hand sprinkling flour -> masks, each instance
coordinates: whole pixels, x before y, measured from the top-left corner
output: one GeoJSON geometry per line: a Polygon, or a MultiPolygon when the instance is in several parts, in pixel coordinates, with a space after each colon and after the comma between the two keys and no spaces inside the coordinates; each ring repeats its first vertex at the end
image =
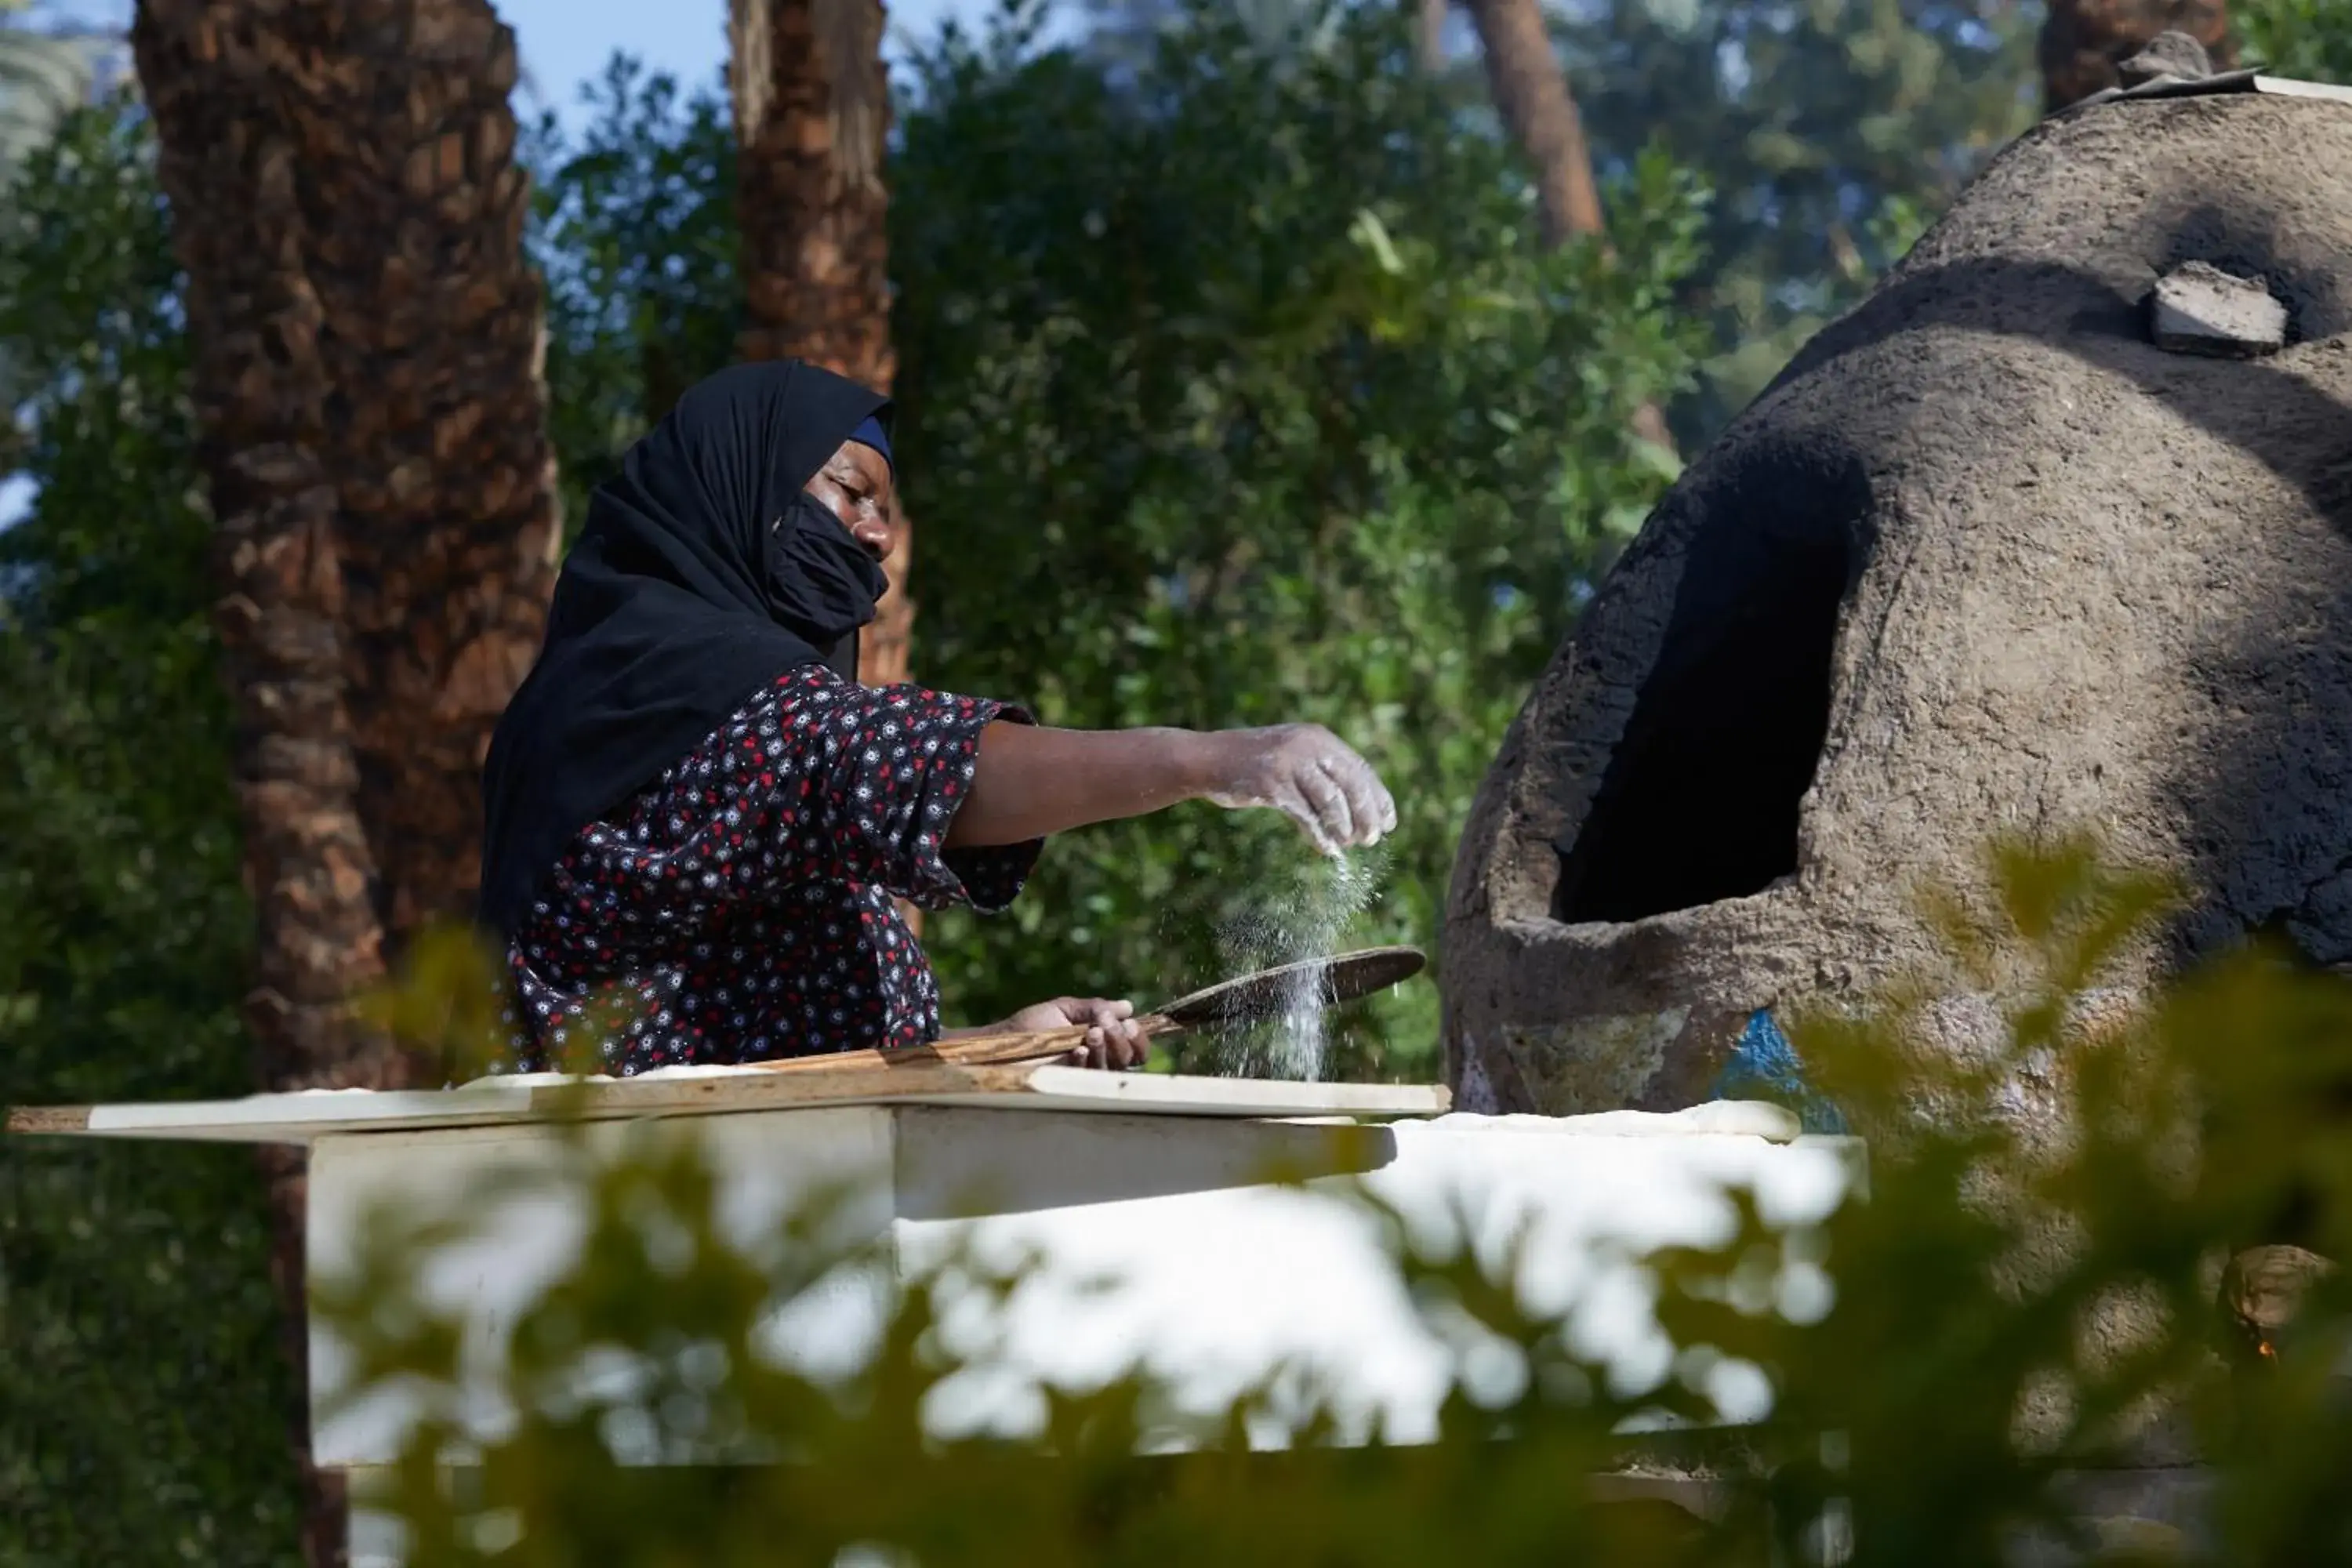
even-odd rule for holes
{"type": "Polygon", "coordinates": [[[1369,764],[1355,752],[1321,725],[1302,723],[1220,732],[1212,737],[1220,754],[1219,777],[1202,792],[1205,799],[1228,809],[1273,808],[1289,816],[1325,856],[1338,858],[1349,848],[1370,847],[1397,826],[1395,802],[1369,764]]]}

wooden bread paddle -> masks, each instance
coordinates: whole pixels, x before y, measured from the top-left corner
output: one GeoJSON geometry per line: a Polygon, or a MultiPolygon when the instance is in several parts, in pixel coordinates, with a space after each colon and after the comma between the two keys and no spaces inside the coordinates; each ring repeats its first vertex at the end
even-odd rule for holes
{"type": "MultiPolygon", "coordinates": [[[[1322,1006],[1328,1007],[1393,985],[1419,973],[1427,962],[1422,951],[1407,946],[1385,946],[1272,967],[1196,991],[1138,1019],[1147,1038],[1196,1030],[1238,1027],[1280,1016],[1290,1005],[1302,976],[1308,976],[1322,1006]]],[[[862,1049],[748,1065],[773,1072],[845,1070],[917,1064],[1009,1065],[1063,1057],[1083,1046],[1086,1026],[1067,1027],[975,1036],[899,1050],[862,1049]]]]}

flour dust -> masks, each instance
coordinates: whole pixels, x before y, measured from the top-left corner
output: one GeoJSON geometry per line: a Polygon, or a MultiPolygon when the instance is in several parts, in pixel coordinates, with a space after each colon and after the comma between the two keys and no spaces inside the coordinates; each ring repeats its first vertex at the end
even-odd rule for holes
{"type": "MultiPolygon", "coordinates": [[[[1334,857],[1318,857],[1295,887],[1271,895],[1247,914],[1227,921],[1218,931],[1218,947],[1228,977],[1284,964],[1335,957],[1344,931],[1372,902],[1389,871],[1389,848],[1382,845],[1334,857]]],[[[1326,1011],[1321,1001],[1327,964],[1307,964],[1286,983],[1280,1016],[1272,1022],[1232,1031],[1216,1040],[1213,1059],[1220,1076],[1320,1081],[1326,1051],[1326,1011]]]]}

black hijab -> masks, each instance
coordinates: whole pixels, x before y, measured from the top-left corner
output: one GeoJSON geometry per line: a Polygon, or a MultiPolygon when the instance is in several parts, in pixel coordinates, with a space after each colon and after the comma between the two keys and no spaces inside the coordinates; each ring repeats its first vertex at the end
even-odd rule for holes
{"type": "Polygon", "coordinates": [[[887,400],[842,377],[797,361],[732,366],[687,390],[671,414],[626,454],[620,474],[594,490],[583,532],[560,573],[541,656],[499,723],[487,760],[481,914],[486,923],[509,939],[527,916],[540,882],[580,830],[625,802],[688,752],[763,686],[792,668],[820,662],[854,679],[858,628],[871,620],[887,578],[831,510],[803,493],[803,487],[866,418],[888,419],[887,400]]]}

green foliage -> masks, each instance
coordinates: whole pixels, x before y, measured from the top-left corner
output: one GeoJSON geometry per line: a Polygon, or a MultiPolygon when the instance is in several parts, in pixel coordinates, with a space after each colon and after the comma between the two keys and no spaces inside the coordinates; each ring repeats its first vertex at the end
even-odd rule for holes
{"type": "Polygon", "coordinates": [[[576,146],[564,139],[552,114],[544,115],[523,150],[538,179],[530,243],[546,282],[551,439],[555,447],[567,519],[576,527],[593,487],[614,472],[625,450],[662,416],[687,385],[731,362],[740,315],[734,215],[734,135],[725,103],[708,90],[683,96],[676,81],[616,55],[602,81],[583,95],[593,117],[576,146]]]}
{"type": "Polygon", "coordinates": [[[2277,77],[2352,86],[2352,4],[2345,0],[2255,0],[2231,7],[2231,19],[2242,41],[2246,61],[2277,77]]]}
{"type": "MultiPolygon", "coordinates": [[[[1575,1354],[1559,1313],[1529,1312],[1508,1283],[1531,1258],[1390,1235],[1409,1292],[1458,1360],[1439,1440],[1426,1447],[1335,1449],[1310,1415],[1291,1458],[1245,1455],[1245,1418],[1267,1413],[1256,1394],[1188,1431],[1189,1457],[1139,1455],[1167,1427],[1162,1391],[1143,1374],[1057,1398],[1036,1444],[927,1437],[919,1409],[987,1329],[1018,1276],[961,1258],[904,1294],[872,1360],[839,1378],[793,1369],[759,1333],[772,1310],[866,1279],[880,1266],[843,1194],[747,1242],[715,1223],[712,1176],[688,1137],[621,1154],[578,1139],[541,1178],[588,1218],[580,1261],[515,1321],[512,1366],[492,1384],[520,1417],[455,1490],[434,1474],[457,1408],[459,1321],[413,1295],[418,1246],[490,1216],[396,1209],[323,1308],[362,1350],[365,1388],[399,1383],[439,1418],[419,1434],[385,1501],[415,1529],[421,1563],[829,1563],[854,1542],[888,1561],[925,1563],[1599,1562],[1624,1565],[1813,1562],[1824,1530],[1847,1535],[1853,1565],[1969,1568],[2004,1560],[2022,1531],[2072,1542],[2085,1562],[2317,1564],[2352,1561],[2339,1479],[2352,1419],[2340,1368],[2352,1343],[2352,1295],[2340,1274],[2321,1281],[2266,1357],[2241,1357],[2214,1310],[2214,1265],[2296,1209],[2301,1242],[2337,1258],[2352,1241],[2352,1149],[2338,1110],[2352,1081],[2352,985],[2258,950],[2232,954],[2126,1008],[2113,996],[2169,905],[2167,886],[2068,845],[1997,853],[1983,888],[1931,901],[1954,961],[1867,1008],[1796,1020],[1798,1048],[1871,1141],[1869,1193],[1817,1225],[1776,1231],[1738,1191],[1738,1227],[1720,1244],[1653,1255],[1659,1319],[1680,1350],[1655,1386],[1625,1391],[1575,1354]],[[1707,1414],[1706,1387],[1728,1366],[1769,1380],[1772,1416],[1717,1453],[1723,1514],[1712,1524],[1597,1504],[1575,1481],[1629,1451],[1628,1419],[1707,1414]],[[2210,1542],[2102,1542],[2067,1503],[2069,1470],[2125,1461],[2165,1411],[2212,1462],[2217,1497],[2210,1542]],[[2059,1089],[2072,1110],[2058,1138],[2015,1111],[2019,1086],[2059,1089]],[[1948,1005],[1977,997],[1998,1022],[1968,1049],[1954,1048],[1948,1005]],[[692,1468],[729,1453],[785,1458],[732,1472],[692,1468]],[[616,1471],[615,1447],[677,1468],[616,1471]],[[949,1291],[960,1328],[940,1333],[949,1291]]],[[[1322,1202],[1370,1203],[1327,1181],[1322,1202]]]]}
{"type": "MultiPolygon", "coordinates": [[[[24,11],[22,1],[0,5],[0,185],[14,180],[33,155],[48,142],[69,114],[89,100],[101,40],[87,34],[36,31],[7,16],[24,11]]],[[[14,408],[33,395],[36,371],[16,364],[5,347],[0,345],[0,403],[14,408]]],[[[33,213],[14,204],[0,203],[0,227],[21,226],[33,219],[33,213]]]]}
{"type": "MultiPolygon", "coordinates": [[[[178,287],[143,124],[125,105],[79,114],[11,191],[25,221],[0,242],[0,338],[31,389],[21,474],[41,487],[29,515],[0,536],[0,1104],[234,1095],[248,1083],[248,1053],[236,1013],[249,952],[228,766],[229,722],[208,625],[207,520],[198,502],[178,287]]],[[[271,1297],[259,1179],[249,1151],[54,1145],[11,1138],[0,1150],[0,1564],[285,1562],[292,1546],[288,1377],[271,1297]]]]}
{"type": "MultiPolygon", "coordinates": [[[[1218,5],[1187,5],[1118,68],[1074,52],[1024,53],[1027,8],[1013,5],[984,41],[950,35],[917,63],[920,87],[893,171],[905,488],[916,524],[917,668],[929,682],[1026,700],[1045,722],[1084,727],[1323,721],[1367,752],[1401,803],[1388,886],[1352,936],[1429,942],[1468,799],[1529,682],[1571,620],[1599,559],[1636,524],[1671,471],[1626,433],[1629,412],[1680,385],[1695,345],[1664,308],[1693,253],[1699,207],[1690,183],[1662,159],[1643,159],[1618,186],[1620,263],[1588,247],[1540,253],[1523,178],[1494,138],[1464,123],[1414,65],[1402,19],[1375,7],[1314,12],[1311,45],[1273,47],[1218,5]]],[[[1271,904],[1321,901],[1318,868],[1288,829],[1198,809],[1072,836],[1052,847],[1028,896],[1003,920],[940,919],[929,944],[952,1005],[976,1019],[1070,988],[1172,995],[1221,969],[1220,932],[1271,904]]],[[[1380,1008],[1358,1040],[1358,1070],[1431,1071],[1434,1012],[1424,986],[1380,1008]]]]}
{"type": "MultiPolygon", "coordinates": [[[[428,1412],[384,1500],[409,1530],[415,1564],[610,1563],[738,1565],[866,1561],[1079,1565],[1311,1560],[1361,1563],[1509,1561],[1479,1549],[1514,1537],[1546,1561],[1649,1562],[1644,1536],[1690,1533],[1643,1513],[1632,1521],[1591,1513],[1562,1479],[1591,1468],[1604,1451],[1610,1402],[1577,1410],[1530,1401],[1496,1410],[1460,1397],[1448,1405],[1449,1442],[1422,1457],[1385,1449],[1270,1467],[1244,1458],[1217,1422],[1194,1432],[1211,1451],[1197,1458],[1138,1461],[1139,1444],[1171,1430],[1141,1378],[1053,1399],[1041,1449],[982,1439],[944,1444],[925,1437],[920,1407],[955,1363],[939,1352],[940,1302],[951,1295],[960,1320],[992,1316],[1020,1276],[958,1257],[905,1300],[873,1359],[843,1378],[794,1368],[774,1355],[765,1316],[882,1286],[889,1261],[860,1239],[853,1190],[824,1194],[772,1235],[742,1242],[716,1223],[714,1177],[686,1139],[616,1158],[574,1142],[558,1165],[500,1184],[500,1200],[556,1194],[581,1204],[586,1222],[581,1263],[519,1317],[499,1395],[513,1401],[520,1420],[452,1493],[433,1463],[460,1417],[460,1323],[414,1298],[415,1258],[484,1216],[391,1210],[355,1270],[320,1293],[318,1310],[351,1336],[365,1390],[398,1385],[428,1412]],[[730,1457],[782,1454],[786,1464],[740,1470],[685,1468],[730,1457]],[[616,1470],[614,1448],[679,1468],[616,1470]],[[591,1393],[580,1374],[592,1361],[606,1370],[591,1393]]],[[[1430,1259],[1415,1274],[1434,1311],[1442,1297],[1492,1307],[1497,1297],[1473,1265],[1430,1259]]],[[[1538,1357],[1566,1365],[1561,1351],[1528,1324],[1538,1357]]]]}
{"type": "MultiPolygon", "coordinates": [[[[87,34],[38,32],[16,22],[0,21],[0,168],[12,175],[49,142],[66,118],[88,100],[95,79],[95,58],[104,40],[87,34]]],[[[19,5],[0,6],[0,16],[23,8],[19,5]]]]}
{"type": "Polygon", "coordinates": [[[2032,50],[2041,8],[1998,0],[1927,6],[1894,0],[1821,0],[1796,6],[1759,6],[1738,0],[1619,0],[1559,27],[1572,83],[1600,167],[1620,167],[1654,142],[1706,178],[1716,194],[1705,236],[1706,262],[1690,279],[1680,305],[1706,321],[1714,338],[1701,386],[1674,409],[1678,436],[1700,445],[1759,393],[1805,340],[1859,300],[1992,153],[2034,121],[2041,94],[2032,50]]]}

